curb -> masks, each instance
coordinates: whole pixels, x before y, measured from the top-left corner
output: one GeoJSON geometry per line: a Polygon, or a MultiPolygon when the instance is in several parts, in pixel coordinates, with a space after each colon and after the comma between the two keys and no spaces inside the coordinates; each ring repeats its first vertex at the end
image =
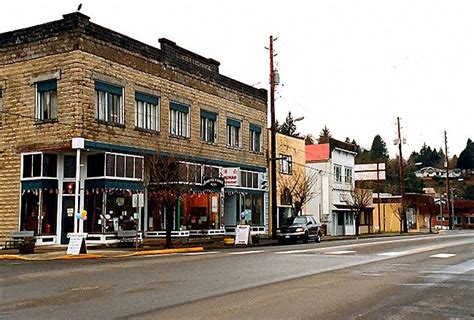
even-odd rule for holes
{"type": "Polygon", "coordinates": [[[20,255],[0,255],[0,260],[11,260],[34,261],[41,261],[64,260],[72,260],[95,259],[99,259],[106,258],[110,259],[117,258],[124,258],[136,256],[144,256],[164,254],[183,253],[200,252],[204,251],[204,247],[193,247],[189,248],[165,249],[155,250],[151,250],[134,252],[127,254],[113,256],[109,256],[97,254],[91,254],[69,255],[65,255],[57,257],[45,258],[31,258],[20,255]]]}

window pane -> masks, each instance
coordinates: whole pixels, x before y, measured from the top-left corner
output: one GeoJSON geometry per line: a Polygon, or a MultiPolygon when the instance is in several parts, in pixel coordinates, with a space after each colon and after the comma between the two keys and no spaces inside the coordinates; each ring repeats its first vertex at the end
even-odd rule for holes
{"type": "Polygon", "coordinates": [[[116,155],[116,176],[119,177],[124,177],[125,175],[125,157],[120,155],[116,155]]]}
{"type": "Polygon", "coordinates": [[[241,171],[241,185],[242,187],[246,187],[247,185],[247,175],[245,171],[241,171]]]}
{"type": "MultiPolygon", "coordinates": [[[[97,154],[93,155],[88,155],[87,160],[87,176],[90,177],[97,177],[104,176],[104,159],[105,155],[103,154],[97,154]]],[[[75,157],[71,156],[66,156],[74,158],[74,169],[76,165],[75,157]]],[[[75,168],[74,170],[74,174],[72,175],[68,175],[68,177],[75,177],[75,168]]],[[[65,160],[66,162],[66,157],[65,160]]],[[[67,160],[70,161],[72,160],[67,160]]],[[[66,178],[66,173],[65,176],[66,178]]]]}
{"type": "Polygon", "coordinates": [[[115,176],[115,155],[111,154],[107,154],[106,157],[106,176],[115,176]]]}
{"type": "Polygon", "coordinates": [[[37,177],[41,176],[41,154],[34,154],[33,157],[33,177],[37,177]]]}
{"type": "Polygon", "coordinates": [[[55,154],[43,154],[43,176],[52,177],[56,177],[57,175],[57,155],[55,154]]]}
{"type": "Polygon", "coordinates": [[[142,179],[143,160],[142,158],[135,158],[135,178],[140,179],[142,179]]]}
{"type": "Polygon", "coordinates": [[[258,188],[258,174],[256,173],[252,173],[253,180],[253,184],[252,187],[254,188],[258,188]]]}
{"type": "MultiPolygon", "coordinates": [[[[66,155],[65,157],[64,155],[64,173],[63,173],[65,178],[73,178],[75,177],[76,167],[76,157],[74,156],[70,156],[66,155]]],[[[88,156],[88,176],[90,176],[89,173],[89,169],[90,161],[88,156]]],[[[103,166],[103,161],[102,163],[102,168],[103,166]]]]}
{"type": "Polygon", "coordinates": [[[133,178],[134,176],[134,157],[126,157],[126,177],[129,178],[133,178]]]}
{"type": "Polygon", "coordinates": [[[23,177],[26,178],[32,177],[32,155],[24,155],[23,158],[23,177]]]}

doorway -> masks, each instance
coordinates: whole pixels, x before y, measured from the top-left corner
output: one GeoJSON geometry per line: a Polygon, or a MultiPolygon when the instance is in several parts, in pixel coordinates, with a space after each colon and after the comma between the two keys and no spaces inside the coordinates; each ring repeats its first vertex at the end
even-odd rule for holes
{"type": "Polygon", "coordinates": [[[67,234],[74,231],[74,219],[75,211],[74,213],[75,202],[75,198],[72,196],[62,196],[62,217],[61,240],[61,244],[67,244],[68,242],[67,234]]]}

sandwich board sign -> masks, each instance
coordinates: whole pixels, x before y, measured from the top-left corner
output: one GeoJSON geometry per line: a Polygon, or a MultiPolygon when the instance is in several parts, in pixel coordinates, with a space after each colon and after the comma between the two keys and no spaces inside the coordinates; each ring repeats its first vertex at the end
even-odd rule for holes
{"type": "Polygon", "coordinates": [[[249,243],[250,233],[250,226],[248,225],[237,225],[235,231],[235,244],[238,245],[246,245],[249,243]]]}
{"type": "Polygon", "coordinates": [[[87,238],[87,233],[68,233],[67,237],[69,238],[69,241],[66,255],[73,255],[86,254],[87,252],[87,248],[85,242],[86,236],[87,238]]]}

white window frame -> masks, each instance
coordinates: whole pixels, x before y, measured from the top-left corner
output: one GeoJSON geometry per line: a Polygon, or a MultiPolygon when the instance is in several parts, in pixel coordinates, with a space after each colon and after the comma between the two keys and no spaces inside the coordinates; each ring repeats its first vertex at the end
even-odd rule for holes
{"type": "Polygon", "coordinates": [[[104,177],[106,178],[111,178],[123,180],[138,181],[142,181],[144,174],[144,156],[139,156],[128,154],[110,152],[106,152],[104,156],[104,176],[102,177],[88,177],[88,179],[99,179],[104,177]],[[124,157],[124,177],[117,176],[117,156],[120,156],[124,157]],[[107,155],[111,155],[114,156],[114,175],[107,175],[107,155]],[[134,178],[126,177],[127,167],[127,158],[134,158],[133,165],[133,172],[134,178]],[[137,178],[135,174],[135,164],[137,158],[141,158],[142,165],[140,169],[141,171],[141,178],[137,178]]]}
{"type": "Polygon", "coordinates": [[[115,85],[112,86],[121,88],[122,93],[119,95],[106,91],[100,90],[96,88],[95,91],[96,117],[98,120],[113,124],[123,125],[125,124],[124,113],[124,105],[123,101],[124,91],[123,87],[115,85]],[[115,106],[114,102],[118,102],[118,106],[115,106]]]}
{"type": "MultiPolygon", "coordinates": [[[[58,88],[51,90],[39,90],[38,87],[41,83],[39,82],[35,84],[36,95],[35,108],[35,118],[37,122],[42,122],[46,121],[55,120],[58,118],[57,89],[58,88]]],[[[48,80],[47,82],[53,82],[57,83],[56,80],[48,80]]]]}
{"type": "MultiPolygon", "coordinates": [[[[20,179],[23,181],[31,180],[44,179],[57,179],[58,177],[58,170],[59,164],[57,161],[56,166],[56,174],[52,176],[44,175],[44,158],[45,152],[29,152],[25,153],[22,153],[21,156],[20,179]],[[32,156],[31,167],[31,172],[32,176],[30,177],[23,177],[24,173],[25,159],[24,161],[25,156],[32,156]],[[34,169],[34,165],[33,156],[35,155],[40,155],[40,174],[37,176],[33,176],[34,169]]],[[[47,152],[46,152],[46,154],[51,154],[47,152]]]]}
{"type": "Polygon", "coordinates": [[[290,175],[292,175],[292,157],[293,156],[289,155],[280,154],[280,173],[290,175]]]}
{"type": "Polygon", "coordinates": [[[137,99],[136,98],[135,119],[135,126],[142,129],[159,132],[160,130],[160,100],[158,100],[158,104],[154,104],[137,99]]]}
{"type": "Polygon", "coordinates": [[[344,174],[345,172],[345,183],[347,183],[352,184],[353,180],[352,175],[352,168],[348,167],[345,167],[344,174]]]}

